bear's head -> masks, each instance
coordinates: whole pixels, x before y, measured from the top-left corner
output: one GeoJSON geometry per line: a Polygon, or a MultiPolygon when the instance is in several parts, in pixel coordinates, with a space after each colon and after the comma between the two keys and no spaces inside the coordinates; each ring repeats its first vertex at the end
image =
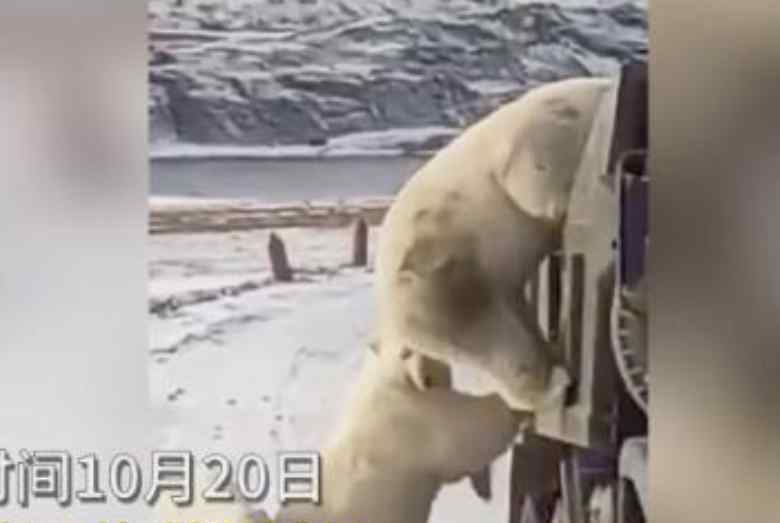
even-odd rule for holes
{"type": "Polygon", "coordinates": [[[509,105],[498,120],[498,124],[503,126],[502,131],[509,139],[495,175],[498,181],[523,211],[537,218],[559,224],[565,219],[570,196],[593,125],[605,94],[614,84],[613,80],[594,78],[577,78],[547,84],[529,91],[515,102],[509,105]]]}

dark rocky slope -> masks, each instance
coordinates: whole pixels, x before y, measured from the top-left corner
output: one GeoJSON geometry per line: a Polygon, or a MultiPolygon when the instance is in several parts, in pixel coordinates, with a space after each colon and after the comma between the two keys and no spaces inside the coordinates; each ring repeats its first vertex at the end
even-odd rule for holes
{"type": "Polygon", "coordinates": [[[644,58],[647,44],[646,7],[635,3],[588,4],[460,0],[306,0],[224,1],[152,0],[150,7],[150,130],[153,147],[173,143],[212,145],[325,145],[335,137],[355,133],[414,128],[432,128],[398,144],[407,151],[436,148],[453,135],[446,129],[458,129],[535,84],[573,76],[609,73],[626,60],[644,58]]]}

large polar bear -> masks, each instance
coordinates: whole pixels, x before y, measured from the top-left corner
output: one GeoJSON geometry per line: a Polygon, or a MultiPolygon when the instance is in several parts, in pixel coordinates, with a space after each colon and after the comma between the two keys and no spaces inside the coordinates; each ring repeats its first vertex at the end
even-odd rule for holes
{"type": "MultiPolygon", "coordinates": [[[[580,78],[556,82],[537,87],[473,125],[426,164],[405,185],[383,221],[377,261],[377,289],[379,305],[379,339],[382,344],[404,347],[442,361],[457,362],[483,370],[494,379],[496,388],[513,409],[536,411],[561,393],[568,383],[568,374],[554,362],[533,318],[519,301],[524,283],[559,240],[573,182],[601,98],[613,83],[608,79],[580,78]]],[[[419,370],[408,369],[418,386],[423,386],[419,370]]]]}
{"type": "Polygon", "coordinates": [[[377,355],[369,354],[345,421],[332,443],[322,452],[322,505],[288,504],[271,521],[275,523],[323,523],[346,522],[383,523],[426,523],[433,501],[442,485],[481,471],[507,448],[516,435],[525,415],[513,412],[497,394],[474,396],[459,393],[451,388],[449,367],[405,350],[398,351],[391,347],[379,347],[377,355]],[[420,390],[407,378],[405,361],[415,358],[428,386],[425,390],[420,390]]]}

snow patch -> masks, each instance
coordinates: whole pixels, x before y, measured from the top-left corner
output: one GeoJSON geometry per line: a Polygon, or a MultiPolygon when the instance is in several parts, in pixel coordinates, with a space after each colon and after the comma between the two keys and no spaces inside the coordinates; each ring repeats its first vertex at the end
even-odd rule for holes
{"type": "Polygon", "coordinates": [[[324,145],[255,146],[233,145],[210,145],[175,143],[169,143],[153,145],[150,152],[150,158],[156,160],[190,158],[232,158],[263,159],[286,158],[307,158],[324,157],[328,158],[373,156],[402,156],[410,150],[430,140],[440,139],[447,140],[456,136],[459,130],[455,128],[437,126],[421,128],[397,129],[346,134],[331,139],[324,145]]]}

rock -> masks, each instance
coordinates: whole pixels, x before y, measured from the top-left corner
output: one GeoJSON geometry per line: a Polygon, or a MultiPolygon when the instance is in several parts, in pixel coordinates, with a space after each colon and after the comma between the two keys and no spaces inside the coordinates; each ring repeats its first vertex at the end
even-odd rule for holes
{"type": "MultiPolygon", "coordinates": [[[[402,0],[385,0],[381,2],[278,0],[225,2],[213,0],[177,4],[177,0],[152,0],[150,4],[150,134],[153,144],[183,142],[199,144],[264,145],[325,145],[335,137],[345,134],[427,126],[461,128],[538,83],[574,76],[601,74],[616,71],[619,64],[631,59],[644,59],[647,46],[647,8],[642,2],[628,1],[605,7],[558,5],[551,3],[502,3],[473,0],[437,0],[416,5],[402,0]]],[[[403,147],[408,153],[431,145],[412,142],[403,147]]]]}

